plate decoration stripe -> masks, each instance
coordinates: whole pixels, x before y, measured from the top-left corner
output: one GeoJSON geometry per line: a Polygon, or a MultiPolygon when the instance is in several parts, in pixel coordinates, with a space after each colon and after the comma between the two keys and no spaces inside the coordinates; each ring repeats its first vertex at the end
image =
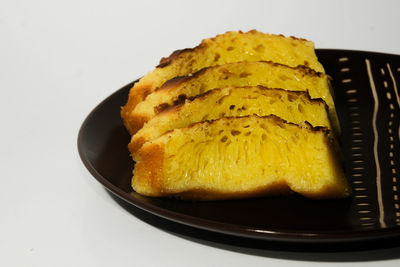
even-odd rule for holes
{"type": "Polygon", "coordinates": [[[377,119],[377,115],[379,107],[379,101],[373,76],[371,68],[370,60],[365,58],[366,67],[368,75],[370,85],[372,93],[374,100],[374,109],[373,113],[372,124],[374,136],[374,140],[373,149],[376,168],[376,177],[377,197],[379,212],[379,222],[382,229],[387,227],[384,219],[385,213],[384,215],[384,210],[382,194],[381,176],[381,172],[379,160],[378,155],[378,138],[379,138],[378,134],[376,121],[377,119]]]}

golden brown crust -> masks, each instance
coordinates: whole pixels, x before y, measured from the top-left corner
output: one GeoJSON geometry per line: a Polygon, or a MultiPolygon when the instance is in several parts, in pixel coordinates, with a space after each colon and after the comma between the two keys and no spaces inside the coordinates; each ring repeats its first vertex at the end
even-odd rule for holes
{"type": "MultiPolygon", "coordinates": [[[[311,102],[323,104],[327,110],[329,108],[328,107],[326,103],[322,98],[318,98],[312,99],[308,91],[297,91],[287,90],[280,88],[270,88],[263,86],[259,85],[257,86],[239,86],[236,88],[254,88],[256,87],[261,90],[279,91],[283,91],[288,92],[291,94],[294,94],[299,96],[302,95],[307,98],[307,100],[311,102]]],[[[175,101],[173,105],[169,105],[168,103],[163,103],[156,107],[155,112],[157,114],[164,114],[179,111],[185,103],[184,99],[183,100],[175,101]]],[[[215,88],[215,89],[207,91],[201,94],[197,95],[193,97],[187,98],[189,101],[200,100],[205,98],[209,95],[215,92],[215,90],[220,90],[224,88],[215,88]]],[[[235,88],[237,87],[236,86],[230,86],[228,87],[235,88]]]]}
{"type": "MultiPolygon", "coordinates": [[[[191,80],[192,78],[192,76],[177,76],[167,81],[160,87],[155,89],[155,91],[163,90],[167,90],[173,88],[174,88],[179,85],[183,83],[188,80],[191,80]]],[[[206,69],[208,68],[204,68],[204,70],[206,69]]],[[[199,72],[199,71],[195,73],[195,74],[199,72]]]]}
{"type": "MultiPolygon", "coordinates": [[[[250,89],[253,88],[257,88],[262,91],[277,91],[286,92],[290,94],[294,94],[298,96],[302,95],[307,98],[308,101],[321,104],[326,105],[325,101],[321,98],[318,98],[312,99],[308,91],[298,91],[288,90],[280,88],[271,88],[260,85],[256,85],[258,86],[229,86],[227,87],[234,88],[246,88],[250,89]]],[[[224,88],[215,88],[215,89],[207,91],[194,97],[190,98],[190,102],[198,99],[203,99],[217,90],[221,90],[224,88]]],[[[180,108],[178,107],[184,104],[184,103],[174,106],[174,108],[180,108]]]]}
{"type": "MultiPolygon", "coordinates": [[[[132,135],[136,133],[142,128],[145,123],[151,119],[150,117],[145,115],[133,113],[123,121],[130,134],[132,135]]],[[[174,106],[178,106],[184,103],[187,98],[185,97],[187,96],[180,95],[177,100],[174,101],[173,105],[169,105],[168,103],[163,103],[155,107],[154,106],[154,110],[155,114],[157,114],[170,109],[174,107],[174,106]]]]}
{"type": "Polygon", "coordinates": [[[131,90],[128,102],[124,108],[130,108],[135,106],[140,102],[144,100],[150,93],[152,93],[150,85],[136,85],[138,86],[134,86],[132,89],[134,88],[134,90],[131,90]]]}
{"type": "MultiPolygon", "coordinates": [[[[171,64],[177,58],[181,56],[186,53],[198,52],[199,51],[206,48],[208,46],[207,41],[211,40],[215,40],[221,36],[231,33],[233,32],[231,31],[225,32],[227,33],[216,35],[215,37],[203,40],[200,44],[195,47],[191,48],[187,48],[174,51],[170,56],[162,58],[159,63],[156,67],[159,68],[163,68],[171,64]]],[[[305,39],[292,36],[287,37],[281,34],[269,34],[272,36],[284,38],[288,38],[299,41],[304,42],[309,42],[311,41],[305,39]]],[[[264,34],[254,29],[247,32],[238,31],[239,34],[264,34]]]]}
{"type": "MultiPolygon", "coordinates": [[[[295,70],[299,70],[299,71],[303,72],[303,75],[307,75],[319,77],[326,76],[328,76],[324,73],[315,71],[315,70],[308,67],[308,66],[303,65],[299,65],[295,67],[293,67],[287,66],[288,67],[295,70]]],[[[286,66],[286,65],[281,64],[277,63],[273,63],[283,66],[286,66]]]]}
{"type": "MultiPolygon", "coordinates": [[[[305,128],[312,131],[317,132],[321,132],[325,135],[328,136],[331,131],[326,127],[318,126],[314,126],[306,120],[302,125],[291,122],[289,122],[273,114],[268,115],[264,116],[260,116],[256,114],[252,114],[254,115],[249,115],[238,117],[224,117],[213,120],[206,120],[193,123],[185,128],[188,129],[195,127],[200,124],[210,124],[208,125],[214,124],[218,121],[223,120],[240,119],[251,118],[249,117],[267,118],[272,120],[278,125],[283,125],[288,124],[293,125],[299,128],[305,128]]],[[[162,135],[166,135],[174,131],[175,129],[166,132],[162,135]]],[[[229,121],[228,124],[229,126],[229,121]]]]}
{"type": "Polygon", "coordinates": [[[140,115],[136,114],[131,114],[124,122],[125,124],[129,124],[127,125],[125,125],[128,130],[128,132],[132,135],[136,133],[137,133],[150,118],[147,116],[140,115]]]}
{"type": "Polygon", "coordinates": [[[149,192],[145,192],[154,195],[154,192],[162,192],[163,184],[163,169],[164,151],[164,147],[159,144],[152,144],[142,148],[139,153],[141,159],[135,166],[134,173],[138,173],[140,175],[134,175],[135,181],[132,181],[132,185],[139,185],[139,187],[149,192]]]}
{"type": "Polygon", "coordinates": [[[181,94],[174,100],[172,104],[166,103],[162,103],[154,107],[154,114],[158,114],[170,109],[174,107],[174,106],[178,106],[183,104],[187,101],[185,100],[192,100],[196,97],[187,97],[186,95],[182,94],[181,94]]]}
{"type": "Polygon", "coordinates": [[[197,50],[200,45],[197,46],[193,48],[188,48],[176,50],[173,52],[172,52],[170,56],[166,57],[162,57],[159,63],[156,67],[157,68],[162,68],[167,66],[178,57],[183,54],[186,53],[197,50]]]}
{"type": "Polygon", "coordinates": [[[128,144],[128,148],[131,154],[131,155],[135,155],[140,149],[144,144],[147,141],[149,141],[145,138],[141,136],[141,137],[138,138],[133,140],[128,144]]]}
{"type": "MultiPolygon", "coordinates": [[[[199,124],[206,123],[210,125],[215,123],[220,120],[241,119],[254,117],[271,119],[272,120],[278,125],[282,125],[287,124],[293,125],[299,128],[304,128],[317,132],[321,132],[326,135],[328,135],[330,131],[327,127],[316,126],[312,126],[309,122],[306,121],[304,125],[297,124],[292,122],[289,122],[273,114],[268,115],[264,116],[260,116],[255,114],[251,115],[249,115],[238,117],[225,117],[219,118],[215,120],[206,120],[198,122],[196,122],[187,127],[188,129],[194,127],[199,124]]],[[[172,130],[164,134],[166,134],[170,132],[174,130],[172,130]]]]}
{"type": "MultiPolygon", "coordinates": [[[[205,99],[208,95],[212,94],[214,90],[221,90],[221,88],[215,88],[215,89],[207,91],[201,94],[197,95],[193,97],[188,97],[181,94],[176,101],[171,105],[167,103],[162,103],[154,108],[155,114],[163,114],[167,112],[176,112],[185,104],[186,100],[193,101],[199,99],[205,99]]],[[[252,88],[257,87],[261,90],[273,90],[284,91],[298,95],[303,95],[311,102],[319,103],[324,105],[327,111],[328,107],[325,101],[321,98],[316,98],[312,99],[308,91],[295,91],[278,88],[270,88],[263,86],[259,85],[257,86],[238,86],[238,88],[252,88]]],[[[236,86],[228,86],[233,88],[236,86]]]]}
{"type": "Polygon", "coordinates": [[[135,121],[131,118],[130,114],[134,107],[139,103],[145,99],[151,92],[151,86],[147,85],[142,85],[144,86],[138,86],[131,88],[128,99],[126,105],[121,108],[121,116],[124,122],[124,124],[128,131],[131,135],[137,132],[133,130],[135,125],[135,121]]]}
{"type": "Polygon", "coordinates": [[[299,65],[295,67],[289,66],[282,64],[270,61],[263,61],[251,62],[244,61],[240,62],[236,62],[213,66],[203,68],[196,72],[195,72],[189,76],[179,76],[171,79],[166,82],[160,87],[155,90],[156,91],[166,90],[170,90],[186,82],[199,77],[205,72],[210,69],[216,68],[220,68],[226,65],[226,66],[238,64],[242,63],[249,64],[263,63],[270,64],[273,66],[280,66],[300,71],[303,75],[307,75],[319,77],[326,76],[330,78],[329,76],[321,72],[318,72],[308,67],[303,65],[299,65]]]}

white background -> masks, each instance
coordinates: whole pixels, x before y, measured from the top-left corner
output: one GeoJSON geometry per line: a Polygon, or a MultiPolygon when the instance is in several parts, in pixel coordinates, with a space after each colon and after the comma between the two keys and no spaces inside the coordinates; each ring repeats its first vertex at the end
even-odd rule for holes
{"type": "Polygon", "coordinates": [[[203,39],[230,30],[244,30],[257,29],[261,31],[303,37],[314,41],[317,48],[336,48],[366,50],[400,54],[400,1],[232,1],[61,1],[0,1],[0,266],[268,266],[318,266],[325,265],[400,266],[400,248],[361,252],[337,253],[306,253],[248,249],[189,238],[157,227],[123,209],[86,170],[78,156],[76,142],[78,130],[86,115],[103,99],[125,84],[142,76],[153,68],[161,57],[167,56],[175,49],[195,46],[203,39]]]}

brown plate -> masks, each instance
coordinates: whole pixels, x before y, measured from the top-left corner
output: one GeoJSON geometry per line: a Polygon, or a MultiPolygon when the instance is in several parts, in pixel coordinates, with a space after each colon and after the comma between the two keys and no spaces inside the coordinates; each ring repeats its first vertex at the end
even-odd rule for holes
{"type": "Polygon", "coordinates": [[[93,176],[110,191],[125,201],[157,216],[200,229],[246,238],[295,243],[337,243],[353,241],[372,241],[400,236],[400,96],[400,56],[377,53],[355,51],[320,49],[317,53],[328,74],[332,76],[337,109],[343,132],[341,142],[345,160],[345,172],[353,188],[353,195],[349,199],[316,201],[294,195],[287,197],[270,197],[253,199],[203,202],[185,201],[173,199],[144,197],[134,192],[129,185],[134,164],[129,155],[127,148],[130,137],[123,126],[120,116],[120,107],[125,104],[132,82],[114,93],[97,106],[88,116],[81,127],[78,138],[78,148],[81,159],[93,176]]]}

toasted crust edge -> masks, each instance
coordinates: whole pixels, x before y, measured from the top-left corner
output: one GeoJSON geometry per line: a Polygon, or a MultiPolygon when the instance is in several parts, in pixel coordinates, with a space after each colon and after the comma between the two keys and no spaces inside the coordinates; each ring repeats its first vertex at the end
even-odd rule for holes
{"type": "Polygon", "coordinates": [[[303,73],[303,75],[307,75],[320,77],[325,76],[329,79],[331,78],[328,75],[324,73],[316,71],[304,65],[299,65],[295,67],[283,64],[270,61],[261,60],[259,61],[250,62],[246,61],[243,61],[228,63],[221,65],[217,65],[213,66],[205,67],[195,72],[189,76],[178,76],[171,79],[167,81],[160,87],[154,90],[156,91],[169,90],[182,84],[193,79],[197,78],[205,72],[211,69],[219,68],[231,65],[244,64],[249,64],[264,63],[269,64],[273,66],[285,67],[290,69],[299,71],[303,73]]]}
{"type": "Polygon", "coordinates": [[[201,99],[205,98],[217,90],[221,90],[225,88],[258,88],[262,90],[270,90],[283,91],[299,95],[303,95],[311,102],[317,102],[321,104],[324,104],[326,109],[330,109],[322,98],[311,98],[309,91],[300,91],[288,90],[281,88],[270,88],[265,86],[259,85],[254,86],[228,86],[219,88],[215,88],[193,97],[186,97],[186,99],[181,95],[180,101],[175,101],[173,105],[168,105],[167,103],[163,103],[158,106],[156,116],[162,114],[180,109],[187,102],[184,100],[189,100],[191,102],[195,100],[201,99]]]}
{"type": "Polygon", "coordinates": [[[142,101],[152,92],[151,89],[151,85],[147,84],[139,85],[141,84],[136,83],[135,84],[130,90],[127,102],[123,107],[122,105],[121,109],[120,114],[123,121],[125,127],[131,135],[135,133],[136,126],[135,125],[135,121],[132,120],[130,115],[136,105],[142,101]]]}
{"type": "MultiPolygon", "coordinates": [[[[219,34],[214,37],[205,39],[202,40],[200,44],[195,47],[176,50],[172,52],[170,56],[161,58],[159,64],[155,67],[159,68],[163,68],[169,65],[180,56],[186,53],[190,53],[199,51],[200,50],[205,49],[207,46],[207,41],[213,41],[222,36],[230,33],[249,34],[265,34],[254,29],[246,32],[244,32],[240,30],[236,32],[234,31],[228,31],[222,34],[219,34]]],[[[292,36],[287,37],[282,34],[269,34],[267,35],[273,36],[277,38],[287,38],[302,42],[307,42],[312,43],[312,42],[306,39],[292,36]]]]}
{"type": "MultiPolygon", "coordinates": [[[[293,123],[283,119],[280,117],[273,114],[268,115],[264,116],[260,116],[255,114],[251,115],[249,115],[238,117],[225,117],[219,118],[215,120],[207,120],[194,123],[187,127],[183,128],[182,129],[195,127],[196,125],[204,123],[211,124],[213,124],[221,120],[240,119],[244,119],[253,117],[260,118],[270,119],[274,121],[278,124],[284,124],[293,125],[297,127],[302,129],[305,128],[312,131],[317,131],[325,133],[323,134],[327,136],[328,136],[331,131],[326,127],[317,126],[313,126],[312,124],[307,121],[304,122],[304,124],[299,124],[293,123]]],[[[172,132],[177,129],[169,131],[164,134],[165,135],[172,132]]]]}
{"type": "Polygon", "coordinates": [[[152,144],[147,146],[140,150],[139,155],[141,159],[135,166],[131,183],[133,189],[138,193],[150,196],[161,196],[163,189],[163,170],[164,150],[164,146],[160,144],[152,144]],[[136,175],[137,172],[141,175],[136,175]]]}

